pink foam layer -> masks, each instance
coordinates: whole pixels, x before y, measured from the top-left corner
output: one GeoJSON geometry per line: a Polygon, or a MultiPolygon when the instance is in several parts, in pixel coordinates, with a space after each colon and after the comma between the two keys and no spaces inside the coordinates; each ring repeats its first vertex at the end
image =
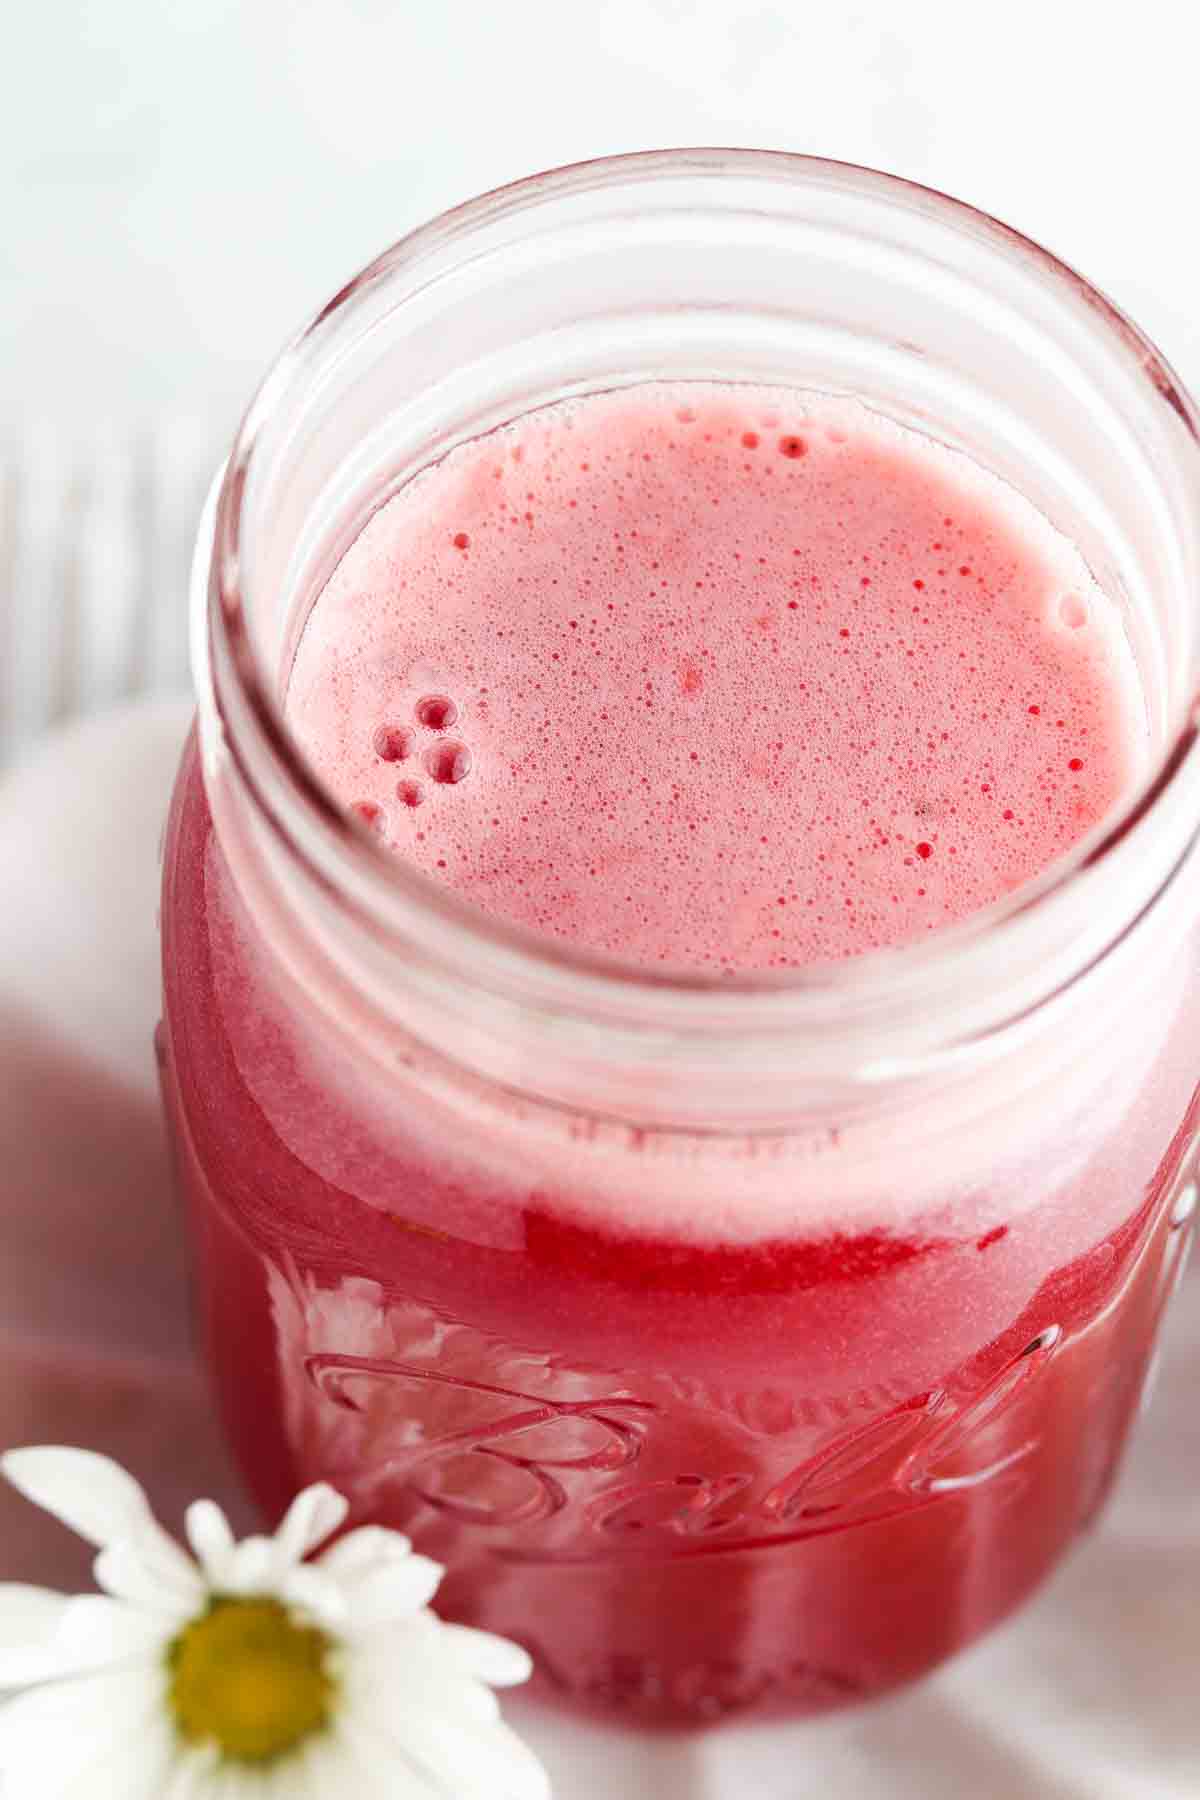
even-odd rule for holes
{"type": "Polygon", "coordinates": [[[326,784],[406,858],[490,911],[554,936],[652,964],[729,969],[795,965],[909,940],[963,916],[1029,880],[1095,824],[1134,779],[1145,752],[1145,723],[1132,662],[1117,614],[1074,550],[1027,501],[964,458],[853,403],[757,387],[648,385],[549,407],[461,448],[414,480],[374,516],[318,600],[300,644],[287,697],[292,726],[326,784]]]}

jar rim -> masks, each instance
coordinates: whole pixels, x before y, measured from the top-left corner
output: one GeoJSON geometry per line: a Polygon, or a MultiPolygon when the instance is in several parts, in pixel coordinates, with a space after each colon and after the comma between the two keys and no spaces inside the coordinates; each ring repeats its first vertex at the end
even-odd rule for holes
{"type": "MultiPolygon", "coordinates": [[[[926,938],[792,970],[721,974],[652,968],[555,940],[488,913],[372,842],[323,787],[295,743],[252,638],[244,590],[241,547],[246,494],[264,428],[284,395],[311,367],[315,342],[380,281],[486,226],[544,203],[630,182],[728,177],[815,185],[887,200],[978,236],[1082,298],[1110,348],[1184,427],[1197,456],[1196,488],[1200,498],[1200,415],[1182,383],[1151,341],[1111,300],[1043,246],[970,204],[896,175],[845,162],[773,150],[698,148],[636,152],[553,168],[470,199],[404,235],[338,290],[292,340],[261,383],[213,489],[198,540],[194,572],[193,665],[203,713],[207,701],[237,770],[271,829],[376,937],[411,948],[417,926],[424,953],[486,986],[536,996],[553,1009],[600,1018],[626,1016],[639,997],[652,997],[663,1025],[685,1031],[699,1023],[786,1033],[905,1010],[926,982],[952,994],[969,958],[984,944],[998,946],[1052,911],[1085,877],[1108,866],[1149,815],[1185,782],[1200,784],[1200,710],[1194,690],[1136,786],[1099,826],[1028,884],[926,938]]],[[[1178,855],[1138,910],[1138,918],[1152,906],[1200,838],[1199,805],[1178,855]]],[[[957,1036],[955,1048],[1007,1027],[1031,1008],[1000,1008],[985,1024],[957,1036]]],[[[1038,1006],[1081,977],[1099,959],[1095,954],[1038,997],[1038,1006]]],[[[1135,922],[1125,918],[1112,933],[1115,944],[1135,922]]]]}

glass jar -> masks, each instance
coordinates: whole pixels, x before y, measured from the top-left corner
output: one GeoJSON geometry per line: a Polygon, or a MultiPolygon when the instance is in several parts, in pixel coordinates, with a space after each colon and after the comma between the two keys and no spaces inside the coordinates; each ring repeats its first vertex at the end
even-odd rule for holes
{"type": "Polygon", "coordinates": [[[179,778],[164,860],[165,1087],[197,1250],[203,1322],[228,1426],[255,1494],[272,1515],[299,1484],[323,1477],[449,1566],[440,1606],[530,1645],[545,1690],[633,1721],[700,1721],[751,1708],[811,1711],[855,1701],[916,1677],[1001,1618],[1040,1581],[1102,1503],[1122,1450],[1193,1215],[1197,1126],[1198,631],[1200,468],[1193,407],[1155,350],[1106,300],[1036,245],[960,203],[870,171],[785,155],[707,150],[628,157],[555,172],[474,201],[406,238],[341,291],[277,363],[253,404],[201,527],[193,601],[199,721],[179,778]],[[847,394],[963,450],[1016,485],[1074,540],[1124,615],[1144,687],[1153,749],[1145,782],[1115,816],[1033,884],[925,943],[784,976],[674,980],[568,950],[488,918],[377,847],[324,793],[290,741],[281,701],[309,607],[372,511],[446,449],[557,397],[659,379],[753,380],[847,394]]]}

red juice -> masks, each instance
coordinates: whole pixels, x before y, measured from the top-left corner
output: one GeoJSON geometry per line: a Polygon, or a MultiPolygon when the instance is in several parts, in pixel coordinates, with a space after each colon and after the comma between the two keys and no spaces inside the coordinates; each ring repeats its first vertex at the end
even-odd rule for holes
{"type": "MultiPolygon", "coordinates": [[[[511,1082],[484,1083],[414,1039],[362,1057],[353,999],[323,1018],[310,986],[248,904],[215,837],[194,749],[180,779],[168,842],[164,919],[171,1112],[199,1243],[206,1328],[230,1430],[262,1504],[275,1513],[299,1483],[325,1477],[351,1495],[355,1517],[399,1525],[450,1568],[439,1605],[530,1644],[544,1688],[636,1721],[704,1721],[749,1708],[812,1711],[870,1696],[919,1675],[1003,1616],[1041,1579],[1103,1501],[1141,1391],[1156,1324],[1183,1257],[1197,1107],[1188,1029],[1191,965],[1154,968],[1141,1004],[1099,1043],[1033,1041],[1019,1067],[906,1100],[906,1137],[893,1116],[832,1118],[815,1128],[744,1133],[628,1123],[605,1108],[538,1103],[514,1057],[511,1082]]],[[[557,943],[687,979],[806,967],[924,938],[1033,880],[1128,794],[1149,756],[1142,695],[1117,611],[1075,550],[1021,497],[966,459],[853,403],[757,387],[648,384],[551,406],[459,448],[384,504],[343,558],[310,614],[291,663],[285,713],[324,787],[394,854],[488,913],[557,943]]]]}

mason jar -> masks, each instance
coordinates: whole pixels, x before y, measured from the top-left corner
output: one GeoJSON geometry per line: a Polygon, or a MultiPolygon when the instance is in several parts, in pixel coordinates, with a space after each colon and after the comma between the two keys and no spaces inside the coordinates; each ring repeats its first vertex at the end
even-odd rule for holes
{"type": "Polygon", "coordinates": [[[204,1333],[232,1443],[268,1517],[302,1484],[324,1478],[351,1497],[351,1520],[399,1527],[448,1568],[439,1607],[529,1645],[543,1691],[633,1722],[704,1722],[749,1709],[809,1712],[859,1701],[917,1677],[1012,1611],[1095,1517],[1117,1469],[1194,1214],[1198,1103],[1197,594],[1200,590],[1200,462],[1193,405],[1152,344],[1088,283],[1016,232],[947,197],[859,168],[765,152],[676,150],[561,169],[475,200],[408,236],[347,285],[283,354],[251,406],[200,528],[192,603],[199,716],[179,776],[164,858],[164,1085],[194,1238],[204,1333]],[[289,735],[284,702],[299,634],[338,561],[379,506],[448,450],[548,402],[653,380],[751,382],[849,396],[972,457],[1021,491],[1075,545],[1122,614],[1142,686],[1151,749],[1144,778],[1115,813],[1033,883],[921,943],[783,974],[664,977],[505,925],[388,853],[324,791],[289,735]]]}

